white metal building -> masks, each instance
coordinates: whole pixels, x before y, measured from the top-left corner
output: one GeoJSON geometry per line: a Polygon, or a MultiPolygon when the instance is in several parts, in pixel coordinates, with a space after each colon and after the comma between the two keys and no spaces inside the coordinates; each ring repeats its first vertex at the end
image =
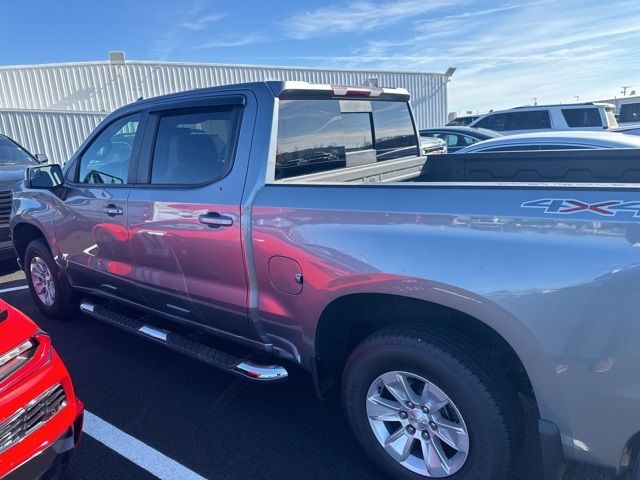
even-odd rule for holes
{"type": "Polygon", "coordinates": [[[45,153],[53,162],[64,163],[102,118],[112,111],[141,97],[145,98],[180,91],[227,84],[266,80],[298,80],[320,83],[406,87],[412,95],[412,104],[418,126],[423,128],[445,124],[447,116],[447,83],[451,74],[433,73],[303,68],[294,67],[125,61],[123,56],[109,61],[0,67],[0,132],[13,138],[34,153],[45,153]]]}

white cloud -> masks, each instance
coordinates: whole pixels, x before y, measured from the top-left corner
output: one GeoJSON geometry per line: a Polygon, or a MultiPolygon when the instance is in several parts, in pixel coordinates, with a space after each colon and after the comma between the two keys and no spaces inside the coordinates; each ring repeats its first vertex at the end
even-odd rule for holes
{"type": "Polygon", "coordinates": [[[184,44],[186,40],[208,28],[214,23],[219,21],[228,15],[225,13],[208,13],[205,4],[198,0],[186,10],[164,11],[157,18],[158,22],[163,25],[162,34],[159,35],[152,47],[151,52],[155,59],[166,60],[177,50],[184,44]]]}
{"type": "Polygon", "coordinates": [[[245,35],[241,37],[226,38],[208,41],[202,44],[196,46],[193,48],[200,49],[229,48],[261,43],[268,40],[264,35],[245,35]]]}
{"type": "Polygon", "coordinates": [[[204,29],[212,23],[218,22],[220,20],[225,17],[225,15],[216,13],[217,14],[210,14],[196,17],[188,19],[184,21],[180,24],[183,28],[190,30],[198,31],[204,29]]]}
{"type": "Polygon", "coordinates": [[[336,5],[298,13],[288,18],[284,23],[285,33],[293,38],[302,39],[333,33],[358,32],[370,31],[382,26],[394,24],[418,15],[437,10],[445,6],[464,3],[464,0],[397,0],[383,3],[376,3],[365,1],[356,2],[349,4],[336,5]]]}
{"type": "MultiPolygon", "coordinates": [[[[385,39],[371,41],[343,56],[326,58],[332,65],[370,68],[443,72],[450,65],[459,67],[449,86],[449,103],[452,110],[484,110],[509,107],[530,103],[532,98],[551,103],[575,101],[575,94],[584,100],[603,95],[615,95],[620,85],[636,85],[640,83],[640,66],[635,46],[640,44],[640,2],[626,0],[610,3],[593,0],[543,0],[537,2],[509,4],[483,9],[483,3],[459,5],[453,10],[444,8],[441,16],[426,14],[412,22],[412,28],[397,28],[390,34],[391,28],[376,36],[385,39]]],[[[316,57],[314,63],[323,61],[316,57]]]]}

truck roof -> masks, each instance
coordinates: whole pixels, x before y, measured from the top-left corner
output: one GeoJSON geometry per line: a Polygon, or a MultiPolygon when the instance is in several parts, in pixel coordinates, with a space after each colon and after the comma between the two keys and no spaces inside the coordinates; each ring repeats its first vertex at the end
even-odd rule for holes
{"type": "Polygon", "coordinates": [[[268,88],[275,97],[281,98],[302,97],[306,96],[334,98],[341,99],[365,98],[401,101],[409,101],[410,93],[404,88],[375,87],[347,85],[317,84],[301,81],[265,81],[224,85],[184,91],[139,100],[122,108],[134,105],[144,105],[163,100],[187,98],[197,95],[204,95],[228,90],[268,88]]]}

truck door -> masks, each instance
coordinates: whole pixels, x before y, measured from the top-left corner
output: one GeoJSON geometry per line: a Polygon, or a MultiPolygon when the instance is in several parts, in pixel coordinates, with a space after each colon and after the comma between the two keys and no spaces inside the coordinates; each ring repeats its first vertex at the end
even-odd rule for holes
{"type": "Polygon", "coordinates": [[[142,113],[133,113],[117,119],[102,128],[74,163],[67,175],[67,193],[62,204],[63,211],[57,215],[54,225],[59,253],[74,284],[80,287],[98,289],[107,293],[131,299],[137,298],[127,229],[127,202],[131,189],[131,177],[134,173],[136,154],[140,147],[142,124],[142,113]]]}
{"type": "Polygon", "coordinates": [[[144,302],[153,309],[179,318],[236,333],[243,333],[247,327],[247,283],[243,256],[240,206],[250,145],[238,138],[251,138],[251,134],[241,135],[242,124],[252,129],[252,122],[248,121],[244,96],[215,97],[189,104],[167,105],[156,111],[150,112],[138,174],[141,182],[133,189],[129,199],[129,231],[135,267],[135,278],[144,302]]]}

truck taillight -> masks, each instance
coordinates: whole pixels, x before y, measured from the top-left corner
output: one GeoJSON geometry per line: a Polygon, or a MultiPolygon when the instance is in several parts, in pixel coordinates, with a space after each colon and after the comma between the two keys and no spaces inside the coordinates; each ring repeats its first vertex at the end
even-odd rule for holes
{"type": "Polygon", "coordinates": [[[379,97],[383,92],[383,88],[373,87],[359,87],[351,86],[335,85],[331,85],[334,97],[341,97],[372,98],[379,97]]]}

